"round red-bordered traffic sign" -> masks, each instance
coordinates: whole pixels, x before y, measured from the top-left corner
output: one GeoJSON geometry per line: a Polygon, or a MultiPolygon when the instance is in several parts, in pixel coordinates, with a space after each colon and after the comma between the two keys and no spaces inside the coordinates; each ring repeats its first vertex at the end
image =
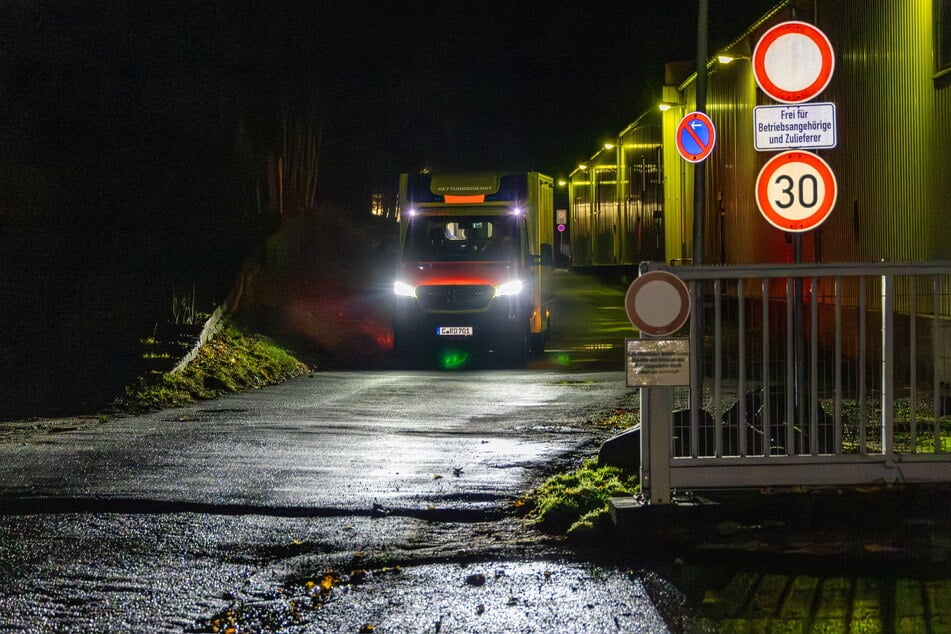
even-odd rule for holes
{"type": "Polygon", "coordinates": [[[756,181],[755,196],[757,205],[764,218],[775,227],[783,231],[800,233],[814,229],[823,223],[831,213],[837,199],[837,181],[829,165],[815,153],[799,150],[793,150],[778,154],[770,159],[760,171],[756,181]]]}
{"type": "Polygon", "coordinates": [[[826,88],[831,79],[835,67],[834,52],[828,37],[813,25],[798,21],[787,21],[772,27],[760,38],[753,52],[752,63],[755,80],[762,90],[774,100],[785,103],[801,103],[813,99],[826,88]]]}
{"type": "Polygon", "coordinates": [[[674,274],[664,271],[651,271],[641,275],[632,282],[625,295],[625,307],[627,315],[633,326],[642,333],[651,336],[665,336],[673,334],[685,324],[690,313],[691,303],[689,291],[686,284],[674,274]]]}
{"type": "Polygon", "coordinates": [[[687,114],[680,122],[676,132],[676,144],[679,154],[686,160],[693,163],[697,163],[706,159],[713,151],[716,140],[716,131],[713,123],[709,116],[702,112],[696,111],[687,114]]]}

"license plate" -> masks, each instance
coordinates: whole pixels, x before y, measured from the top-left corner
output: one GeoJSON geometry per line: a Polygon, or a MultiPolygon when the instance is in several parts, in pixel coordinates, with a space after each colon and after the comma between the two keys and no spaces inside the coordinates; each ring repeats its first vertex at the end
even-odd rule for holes
{"type": "Polygon", "coordinates": [[[470,326],[450,326],[448,327],[437,327],[436,331],[439,336],[473,336],[473,328],[470,326]]]}

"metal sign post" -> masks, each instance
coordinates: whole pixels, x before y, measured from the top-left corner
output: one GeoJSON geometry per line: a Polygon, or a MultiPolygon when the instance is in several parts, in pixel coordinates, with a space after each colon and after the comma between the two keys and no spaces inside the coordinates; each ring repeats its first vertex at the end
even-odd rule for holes
{"type": "Polygon", "coordinates": [[[677,275],[664,271],[646,271],[642,268],[641,275],[632,282],[625,296],[625,310],[630,321],[641,334],[641,341],[627,340],[626,355],[628,386],[640,386],[641,441],[640,474],[642,492],[651,503],[670,503],[670,450],[673,404],[673,385],[682,384],[685,364],[689,381],[692,360],[688,342],[682,339],[657,340],[652,337],[669,337],[683,327],[691,313],[691,301],[688,287],[677,275]],[[639,364],[640,371],[632,366],[639,364]]]}
{"type": "MultiPolygon", "coordinates": [[[[763,217],[776,228],[793,233],[795,265],[801,265],[803,256],[802,233],[816,228],[828,218],[837,198],[837,182],[831,169],[822,158],[801,148],[830,148],[836,145],[835,105],[831,103],[798,105],[813,99],[829,85],[835,68],[834,52],[828,38],[820,29],[808,23],[790,20],[768,29],[758,41],[751,58],[756,84],[770,97],[787,105],[754,107],[754,146],[757,151],[790,148],[797,148],[772,157],[763,167],[756,180],[755,199],[763,217]]],[[[794,385],[795,402],[786,405],[798,410],[798,417],[804,418],[809,400],[805,378],[809,361],[806,357],[804,322],[803,281],[798,276],[790,287],[787,281],[787,297],[791,310],[788,314],[794,343],[790,352],[789,369],[794,385]]],[[[793,432],[791,425],[787,430],[786,446],[792,451],[793,432]]]]}

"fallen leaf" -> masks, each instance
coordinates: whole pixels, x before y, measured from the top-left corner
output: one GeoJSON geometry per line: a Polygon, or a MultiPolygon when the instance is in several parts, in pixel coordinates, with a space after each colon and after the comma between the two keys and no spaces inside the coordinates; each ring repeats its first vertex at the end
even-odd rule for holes
{"type": "Polygon", "coordinates": [[[876,544],[868,544],[864,546],[865,551],[874,553],[885,552],[894,552],[900,550],[893,547],[876,544]]]}
{"type": "Polygon", "coordinates": [[[322,577],[319,583],[322,593],[327,593],[332,589],[335,584],[335,578],[331,575],[326,575],[322,577]]]}

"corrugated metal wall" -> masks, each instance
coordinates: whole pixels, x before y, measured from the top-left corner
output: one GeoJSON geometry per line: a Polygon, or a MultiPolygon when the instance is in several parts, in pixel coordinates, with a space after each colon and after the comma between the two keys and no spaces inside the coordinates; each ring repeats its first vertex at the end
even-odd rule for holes
{"type": "Polygon", "coordinates": [[[822,228],[824,260],[909,261],[951,257],[948,227],[949,166],[951,162],[951,138],[946,123],[951,114],[951,88],[937,89],[933,77],[934,13],[931,1],[844,3],[828,0],[818,3],[816,24],[827,34],[836,49],[837,69],[824,99],[837,103],[840,144],[826,157],[838,177],[840,188],[838,204],[828,223],[822,228]]]}
{"type": "Polygon", "coordinates": [[[604,166],[599,166],[594,167],[595,173],[595,237],[592,264],[600,266],[618,264],[617,253],[617,245],[619,240],[620,220],[620,206],[617,193],[618,170],[616,165],[604,166]]]}
{"type": "MultiPolygon", "coordinates": [[[[662,113],[662,131],[663,153],[662,161],[664,177],[665,254],[668,262],[682,262],[690,257],[690,248],[693,238],[692,214],[689,208],[692,204],[692,178],[688,178],[688,172],[692,175],[692,167],[680,157],[677,151],[674,136],[678,123],[683,117],[686,111],[685,105],[675,105],[662,113]]],[[[675,101],[680,101],[679,95],[675,101]]]]}
{"type": "Polygon", "coordinates": [[[625,231],[623,215],[626,211],[621,203],[619,192],[623,185],[618,176],[624,171],[618,167],[617,151],[613,146],[601,150],[587,162],[572,173],[569,182],[569,203],[572,263],[576,267],[621,265],[620,253],[622,241],[621,233],[625,231]]]}
{"type": "Polygon", "coordinates": [[[589,172],[585,169],[579,169],[572,174],[569,183],[569,216],[572,265],[580,267],[591,265],[592,253],[591,243],[593,210],[589,172]]]}
{"type": "Polygon", "coordinates": [[[619,135],[619,160],[622,176],[618,192],[620,202],[621,224],[619,257],[621,264],[635,264],[644,260],[664,260],[664,215],[661,131],[660,111],[651,111],[619,135]]]}

